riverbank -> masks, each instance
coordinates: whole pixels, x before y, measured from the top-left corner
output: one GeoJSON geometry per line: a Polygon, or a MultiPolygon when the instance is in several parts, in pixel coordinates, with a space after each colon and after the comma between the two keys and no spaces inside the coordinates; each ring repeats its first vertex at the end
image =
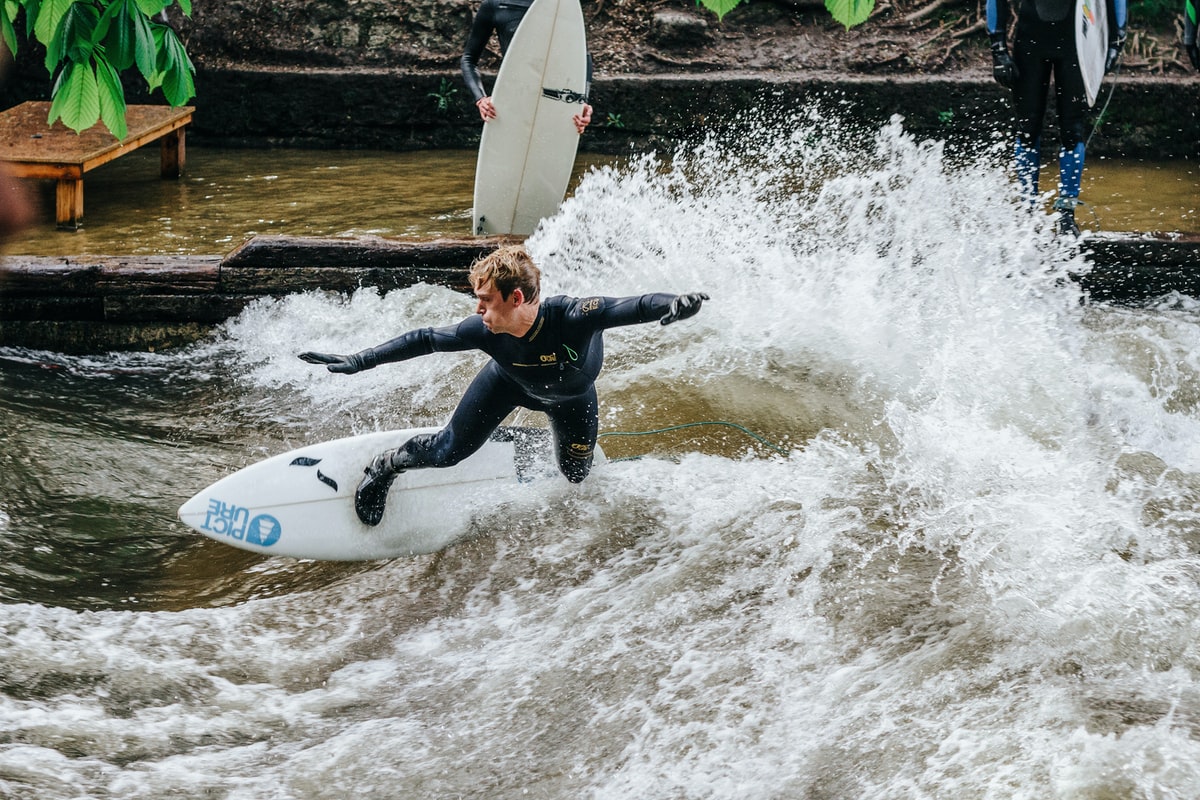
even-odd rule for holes
{"type": "MultiPolygon", "coordinates": [[[[784,115],[807,105],[860,122],[865,136],[896,114],[916,137],[944,139],[951,147],[972,148],[1007,129],[1010,110],[1008,94],[981,71],[946,74],[831,75],[825,72],[755,72],[735,71],[597,77],[592,92],[597,117],[579,143],[582,151],[617,154],[675,147],[679,142],[736,127],[749,116],[784,115]]],[[[462,78],[455,72],[356,67],[304,68],[242,64],[199,69],[196,79],[198,98],[189,137],[193,144],[232,147],[283,147],[412,150],[477,147],[480,125],[464,91],[451,91],[462,78]]],[[[1200,158],[1200,81],[1179,76],[1123,75],[1110,83],[1101,98],[1107,107],[1089,142],[1089,155],[1155,159],[1200,158]]],[[[25,99],[46,99],[27,76],[11,85],[2,100],[10,105],[25,99]]],[[[162,102],[151,97],[131,93],[131,102],[162,102]]]]}
{"type": "MultiPolygon", "coordinates": [[[[968,147],[1005,128],[1011,110],[1007,93],[986,75],[832,75],[728,71],[724,72],[658,75],[621,75],[597,79],[592,92],[597,118],[581,141],[582,150],[618,154],[675,146],[679,141],[737,125],[748,115],[779,115],[812,103],[861,121],[865,134],[897,114],[915,136],[945,139],[953,146],[968,147]]],[[[479,120],[462,92],[451,95],[446,111],[437,110],[438,91],[458,78],[451,72],[417,73],[386,69],[289,69],[240,66],[205,71],[197,78],[204,91],[192,131],[196,142],[227,146],[347,147],[404,150],[478,146],[479,120]]],[[[1200,155],[1200,115],[1186,110],[1200,108],[1200,81],[1150,76],[1125,76],[1112,83],[1109,107],[1089,145],[1092,156],[1117,155],[1140,158],[1194,158],[1200,155]]]]}

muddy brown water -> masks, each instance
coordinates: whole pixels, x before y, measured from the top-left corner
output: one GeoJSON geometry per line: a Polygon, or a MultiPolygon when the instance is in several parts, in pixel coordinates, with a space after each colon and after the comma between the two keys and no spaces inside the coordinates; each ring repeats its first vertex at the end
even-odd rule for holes
{"type": "MultiPolygon", "coordinates": [[[[468,234],[476,152],[463,150],[403,152],[224,149],[193,147],[189,149],[186,175],[176,181],[159,179],[156,148],[145,148],[90,172],[85,181],[84,227],[75,231],[57,230],[53,223],[54,183],[44,180],[37,186],[42,222],[8,244],[6,254],[49,255],[110,254],[115,255],[224,254],[254,235],[432,237],[468,234]]],[[[1084,229],[1118,231],[1200,231],[1200,167],[1191,161],[1155,162],[1096,159],[1087,165],[1082,196],[1088,204],[1078,212],[1084,229]]],[[[620,164],[621,158],[581,152],[571,188],[593,167],[620,164]]],[[[1042,176],[1047,185],[1054,179],[1048,166],[1042,176]]]]}

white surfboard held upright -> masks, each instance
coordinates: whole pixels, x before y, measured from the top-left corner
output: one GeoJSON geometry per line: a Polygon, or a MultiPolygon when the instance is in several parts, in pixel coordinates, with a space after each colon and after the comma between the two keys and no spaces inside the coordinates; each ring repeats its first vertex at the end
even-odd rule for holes
{"type": "MultiPolygon", "coordinates": [[[[415,434],[435,432],[437,427],[374,433],[305,446],[247,466],[202,490],[178,510],[181,521],[205,536],[232,546],[264,554],[327,560],[368,560],[436,552],[467,533],[473,514],[491,507],[490,490],[558,472],[550,457],[550,432],[545,429],[501,427],[479,451],[452,468],[410,470],[399,475],[392,486],[382,521],[374,528],[361,522],[354,509],[354,495],[366,465],[379,453],[401,445],[415,434]]],[[[597,447],[596,461],[604,460],[597,447]]]]}
{"type": "Polygon", "coordinates": [[[525,15],[501,64],[491,96],[497,110],[496,118],[484,124],[477,161],[472,230],[477,235],[502,234],[525,235],[532,233],[542,218],[553,215],[564,198],[574,164],[579,136],[572,121],[585,101],[587,73],[587,50],[583,15],[579,0],[535,0],[525,15]]]}
{"type": "Polygon", "coordinates": [[[1077,56],[1081,69],[1088,107],[1094,106],[1103,78],[1108,46],[1108,25],[1106,0],[1077,0],[1075,12],[1075,40],[1077,56]]]}

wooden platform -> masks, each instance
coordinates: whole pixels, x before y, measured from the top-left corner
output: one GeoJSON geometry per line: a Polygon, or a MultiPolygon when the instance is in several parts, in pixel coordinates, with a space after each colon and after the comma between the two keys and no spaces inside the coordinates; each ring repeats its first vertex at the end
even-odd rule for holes
{"type": "Polygon", "coordinates": [[[180,177],[185,165],[185,126],[191,123],[194,109],[190,107],[173,108],[159,105],[132,105],[127,107],[127,136],[120,141],[101,124],[77,134],[58,121],[53,126],[47,125],[50,102],[29,101],[0,113],[0,160],[7,163],[9,173],[19,178],[57,179],[56,220],[60,227],[75,229],[82,225],[84,213],[83,177],[85,173],[153,141],[161,140],[161,176],[180,177]]]}

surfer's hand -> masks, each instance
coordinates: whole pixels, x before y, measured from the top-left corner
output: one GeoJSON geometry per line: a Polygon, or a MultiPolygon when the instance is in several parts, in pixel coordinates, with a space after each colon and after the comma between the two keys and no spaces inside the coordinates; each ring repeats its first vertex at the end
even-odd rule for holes
{"type": "Polygon", "coordinates": [[[486,122],[496,118],[496,110],[490,96],[482,98],[475,103],[480,113],[481,119],[486,122]]]}
{"type": "Polygon", "coordinates": [[[677,296],[671,303],[669,310],[660,320],[660,324],[665,325],[694,316],[700,309],[703,301],[710,299],[706,293],[690,293],[677,296]]]}
{"type": "Polygon", "coordinates": [[[999,32],[990,35],[993,60],[993,77],[1003,87],[1012,89],[1015,85],[1019,73],[1016,64],[1008,52],[1005,33],[999,32]]]}
{"type": "Polygon", "coordinates": [[[592,120],[593,107],[588,104],[584,103],[579,114],[576,115],[572,118],[577,129],[578,134],[582,135],[592,120]]]}
{"type": "Polygon", "coordinates": [[[1126,39],[1126,30],[1123,28],[1119,28],[1115,39],[1110,42],[1105,62],[1104,72],[1108,75],[1116,66],[1118,61],[1126,39]]]}
{"type": "Polygon", "coordinates": [[[341,355],[312,352],[299,353],[299,357],[307,363],[318,364],[324,364],[331,373],[352,374],[371,367],[365,363],[365,359],[359,354],[349,355],[341,355]]]}
{"type": "Polygon", "coordinates": [[[1195,42],[1185,45],[1185,49],[1193,66],[1198,70],[1200,70],[1200,46],[1195,42]]]}

